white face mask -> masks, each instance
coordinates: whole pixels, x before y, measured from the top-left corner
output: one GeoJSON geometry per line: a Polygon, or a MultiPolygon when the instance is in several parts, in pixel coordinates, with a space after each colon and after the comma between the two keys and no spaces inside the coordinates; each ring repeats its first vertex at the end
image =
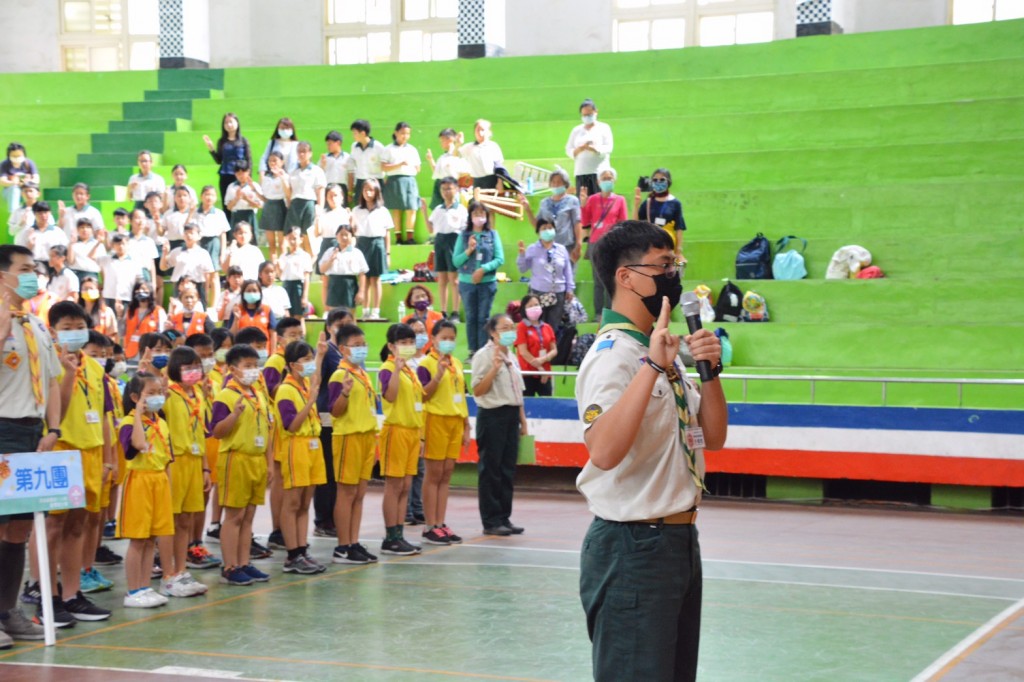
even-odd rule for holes
{"type": "Polygon", "coordinates": [[[592,114],[588,115],[582,115],[581,118],[583,124],[588,125],[595,123],[597,119],[597,114],[592,114]]]}
{"type": "Polygon", "coordinates": [[[261,371],[259,368],[251,368],[243,370],[240,382],[243,386],[250,386],[258,381],[261,371]]]}
{"type": "Polygon", "coordinates": [[[211,358],[205,358],[201,360],[202,368],[203,372],[207,374],[214,369],[216,361],[212,356],[211,358]]]}
{"type": "Polygon", "coordinates": [[[283,139],[290,139],[293,135],[293,130],[289,129],[283,129],[279,128],[277,132],[279,137],[283,139]]]}

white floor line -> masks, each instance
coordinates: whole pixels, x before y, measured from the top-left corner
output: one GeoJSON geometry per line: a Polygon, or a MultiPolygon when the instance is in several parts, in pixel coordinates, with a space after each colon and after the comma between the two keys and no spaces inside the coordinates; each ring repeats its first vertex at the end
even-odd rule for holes
{"type": "Polygon", "coordinates": [[[1021,599],[988,621],[937,659],[923,671],[913,678],[912,682],[926,682],[939,672],[960,655],[1003,623],[1007,621],[1024,608],[1024,599],[1021,599]]]}
{"type": "Polygon", "coordinates": [[[227,671],[212,669],[186,668],[171,666],[150,670],[146,670],[126,667],[95,666],[76,664],[61,664],[49,662],[45,663],[7,661],[0,661],[0,666],[6,665],[53,668],[81,669],[96,671],[104,671],[122,673],[139,673],[143,675],[152,674],[174,674],[192,676],[202,674],[208,677],[221,677],[239,682],[273,682],[266,678],[257,678],[241,677],[242,672],[227,671]]]}

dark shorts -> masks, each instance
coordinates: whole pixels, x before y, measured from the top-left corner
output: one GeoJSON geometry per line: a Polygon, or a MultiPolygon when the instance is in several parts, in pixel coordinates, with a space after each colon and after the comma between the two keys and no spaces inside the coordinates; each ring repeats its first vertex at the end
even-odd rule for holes
{"type": "Polygon", "coordinates": [[[453,258],[455,247],[458,237],[458,233],[451,233],[447,234],[439,234],[435,235],[435,272],[448,272],[452,273],[457,272],[457,267],[454,265],[453,258]]]}
{"type": "Polygon", "coordinates": [[[284,200],[267,200],[264,205],[261,216],[261,224],[264,230],[270,232],[280,232],[284,231],[286,227],[285,223],[288,210],[284,200]]]}
{"type": "Polygon", "coordinates": [[[282,286],[288,294],[290,303],[290,307],[289,311],[292,316],[305,316],[305,311],[302,305],[303,280],[282,280],[282,286]]]}
{"type": "Polygon", "coordinates": [[[369,269],[365,276],[369,277],[379,277],[383,274],[388,271],[386,259],[385,245],[383,237],[357,237],[356,246],[363,254],[367,263],[369,269]]]}
{"type": "Polygon", "coordinates": [[[575,175],[575,183],[576,195],[579,196],[580,188],[586,187],[589,196],[593,196],[601,192],[598,182],[598,174],[575,175]]]}
{"type": "Polygon", "coordinates": [[[358,291],[358,277],[350,275],[331,275],[327,277],[327,304],[328,308],[334,308],[343,306],[353,310],[354,304],[355,296],[358,291]]]}
{"type": "MultiPolygon", "coordinates": [[[[0,452],[5,453],[31,452],[35,451],[43,434],[43,421],[30,419],[7,421],[0,419],[0,452]]],[[[34,517],[32,513],[21,513],[12,515],[0,515],[0,524],[18,520],[30,520],[34,517]]]]}
{"type": "Polygon", "coordinates": [[[387,178],[383,190],[383,195],[385,206],[388,210],[418,210],[420,206],[420,200],[415,176],[396,175],[387,178]]]}
{"type": "Polygon", "coordinates": [[[314,222],[316,217],[316,201],[308,199],[292,199],[285,220],[287,229],[296,226],[300,227],[304,234],[314,222]]]}

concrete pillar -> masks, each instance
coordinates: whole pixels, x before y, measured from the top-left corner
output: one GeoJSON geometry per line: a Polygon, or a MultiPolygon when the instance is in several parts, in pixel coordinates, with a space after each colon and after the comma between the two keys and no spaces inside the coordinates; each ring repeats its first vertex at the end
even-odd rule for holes
{"type": "Polygon", "coordinates": [[[506,13],[504,0],[459,0],[458,29],[459,46],[458,51],[458,58],[475,58],[499,56],[504,53],[505,41],[505,23],[506,13]]]}
{"type": "Polygon", "coordinates": [[[159,39],[160,55],[159,65],[162,69],[185,68],[208,68],[210,59],[210,16],[208,0],[159,0],[159,11],[160,33],[159,39]]]}

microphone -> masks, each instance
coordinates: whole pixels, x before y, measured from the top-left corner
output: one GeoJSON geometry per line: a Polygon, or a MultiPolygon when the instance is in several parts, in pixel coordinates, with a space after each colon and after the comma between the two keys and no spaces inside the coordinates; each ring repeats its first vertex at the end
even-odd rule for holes
{"type": "MultiPolygon", "coordinates": [[[[700,301],[697,295],[692,292],[684,292],[681,297],[681,308],[686,320],[687,326],[690,334],[694,333],[702,328],[702,323],[700,317],[700,301]]],[[[696,365],[699,375],[702,381],[711,381],[714,377],[712,368],[707,360],[697,360],[696,365]]]]}

